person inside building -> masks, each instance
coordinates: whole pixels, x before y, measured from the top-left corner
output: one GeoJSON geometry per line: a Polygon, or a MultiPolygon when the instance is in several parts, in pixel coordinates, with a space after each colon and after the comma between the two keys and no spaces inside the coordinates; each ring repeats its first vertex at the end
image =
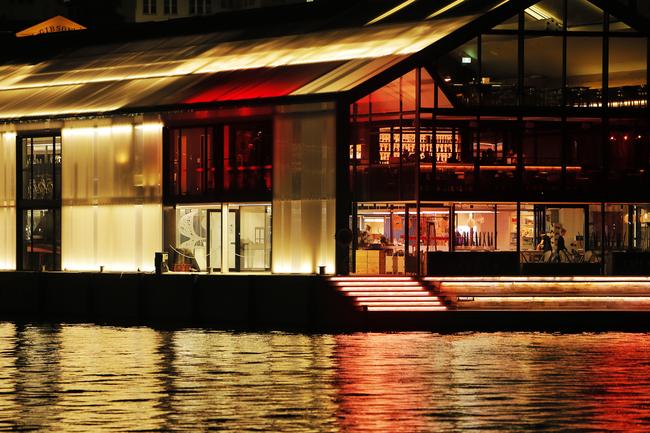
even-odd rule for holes
{"type": "Polygon", "coordinates": [[[551,251],[552,249],[551,240],[550,236],[546,233],[544,233],[539,244],[537,245],[537,249],[544,252],[551,251]]]}
{"type": "Polygon", "coordinates": [[[564,237],[566,234],[566,229],[561,229],[560,233],[557,239],[557,253],[559,257],[561,262],[565,262],[568,261],[569,257],[570,257],[568,249],[567,250],[564,237]]]}

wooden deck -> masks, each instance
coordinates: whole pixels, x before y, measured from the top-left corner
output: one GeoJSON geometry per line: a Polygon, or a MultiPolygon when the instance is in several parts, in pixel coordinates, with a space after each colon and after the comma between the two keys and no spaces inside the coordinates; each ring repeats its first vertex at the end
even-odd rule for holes
{"type": "Polygon", "coordinates": [[[432,277],[424,278],[424,282],[453,310],[472,310],[565,311],[650,311],[650,277],[594,277],[450,277],[446,278],[432,277]]]}

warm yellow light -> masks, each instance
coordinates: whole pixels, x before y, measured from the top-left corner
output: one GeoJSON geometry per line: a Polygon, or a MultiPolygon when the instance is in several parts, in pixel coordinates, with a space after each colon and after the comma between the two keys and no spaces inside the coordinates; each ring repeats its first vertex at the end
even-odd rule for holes
{"type": "Polygon", "coordinates": [[[161,123],[142,123],[144,124],[139,124],[134,127],[138,130],[141,130],[145,132],[155,132],[163,129],[163,124],[161,123]]]}
{"type": "Polygon", "coordinates": [[[438,10],[427,17],[426,19],[431,19],[436,17],[446,12],[451,9],[456,7],[465,1],[463,0],[456,0],[450,4],[438,10]]]}
{"type": "Polygon", "coordinates": [[[157,204],[139,205],[62,206],[62,267],[69,270],[98,271],[100,266],[104,266],[104,271],[110,272],[133,271],[154,271],[154,253],[161,250],[162,242],[162,206],[157,204]]]}
{"type": "MultiPolygon", "coordinates": [[[[71,86],[77,86],[89,83],[128,81],[140,79],[161,79],[179,77],[191,74],[202,74],[256,68],[373,58],[414,53],[442,38],[454,29],[469,22],[473,17],[464,17],[451,20],[428,21],[416,24],[401,24],[366,27],[362,29],[333,30],[297,36],[288,36],[250,41],[224,42],[204,51],[200,55],[187,59],[180,56],[174,58],[174,53],[161,53],[160,59],[143,65],[130,60],[126,54],[122,54],[125,58],[121,66],[96,66],[86,65],[70,71],[50,72],[51,66],[47,61],[36,65],[22,65],[11,69],[12,74],[0,75],[0,90],[11,90],[71,86]]],[[[120,103],[113,106],[101,107],[106,110],[120,108],[120,103]]],[[[40,110],[29,114],[40,115],[40,110]]]]}
{"type": "Polygon", "coordinates": [[[560,295],[556,296],[474,296],[474,301],[491,302],[500,302],[504,303],[517,302],[527,302],[531,303],[542,302],[582,302],[650,302],[650,297],[644,296],[595,296],[591,295],[583,296],[565,296],[560,295]]]}
{"type": "Polygon", "coordinates": [[[365,24],[366,25],[370,25],[378,22],[397,12],[402,9],[414,2],[417,0],[407,0],[382,14],[365,24]]]}

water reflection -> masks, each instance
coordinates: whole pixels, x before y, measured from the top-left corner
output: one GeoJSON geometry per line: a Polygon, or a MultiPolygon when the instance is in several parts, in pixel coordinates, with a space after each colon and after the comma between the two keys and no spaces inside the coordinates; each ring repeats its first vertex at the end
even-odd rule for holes
{"type": "Polygon", "coordinates": [[[0,322],[0,430],[94,431],[190,431],[194,430],[300,432],[395,432],[539,430],[650,431],[650,334],[603,334],[559,335],[528,333],[510,333],[438,335],[425,333],[328,335],[304,335],[281,333],[250,334],[199,330],[159,331],[146,328],[121,328],[74,325],[19,325],[0,322]]]}

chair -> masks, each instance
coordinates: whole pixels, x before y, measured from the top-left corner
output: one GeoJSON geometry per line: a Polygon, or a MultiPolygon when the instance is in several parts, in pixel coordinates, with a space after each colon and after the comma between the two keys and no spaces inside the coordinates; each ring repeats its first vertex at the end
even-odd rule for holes
{"type": "Polygon", "coordinates": [[[559,263],[569,263],[571,262],[571,258],[566,250],[562,250],[558,252],[559,263]]]}
{"type": "Polygon", "coordinates": [[[595,262],[595,257],[592,251],[586,251],[584,255],[584,262],[587,263],[591,263],[595,262]]]}

